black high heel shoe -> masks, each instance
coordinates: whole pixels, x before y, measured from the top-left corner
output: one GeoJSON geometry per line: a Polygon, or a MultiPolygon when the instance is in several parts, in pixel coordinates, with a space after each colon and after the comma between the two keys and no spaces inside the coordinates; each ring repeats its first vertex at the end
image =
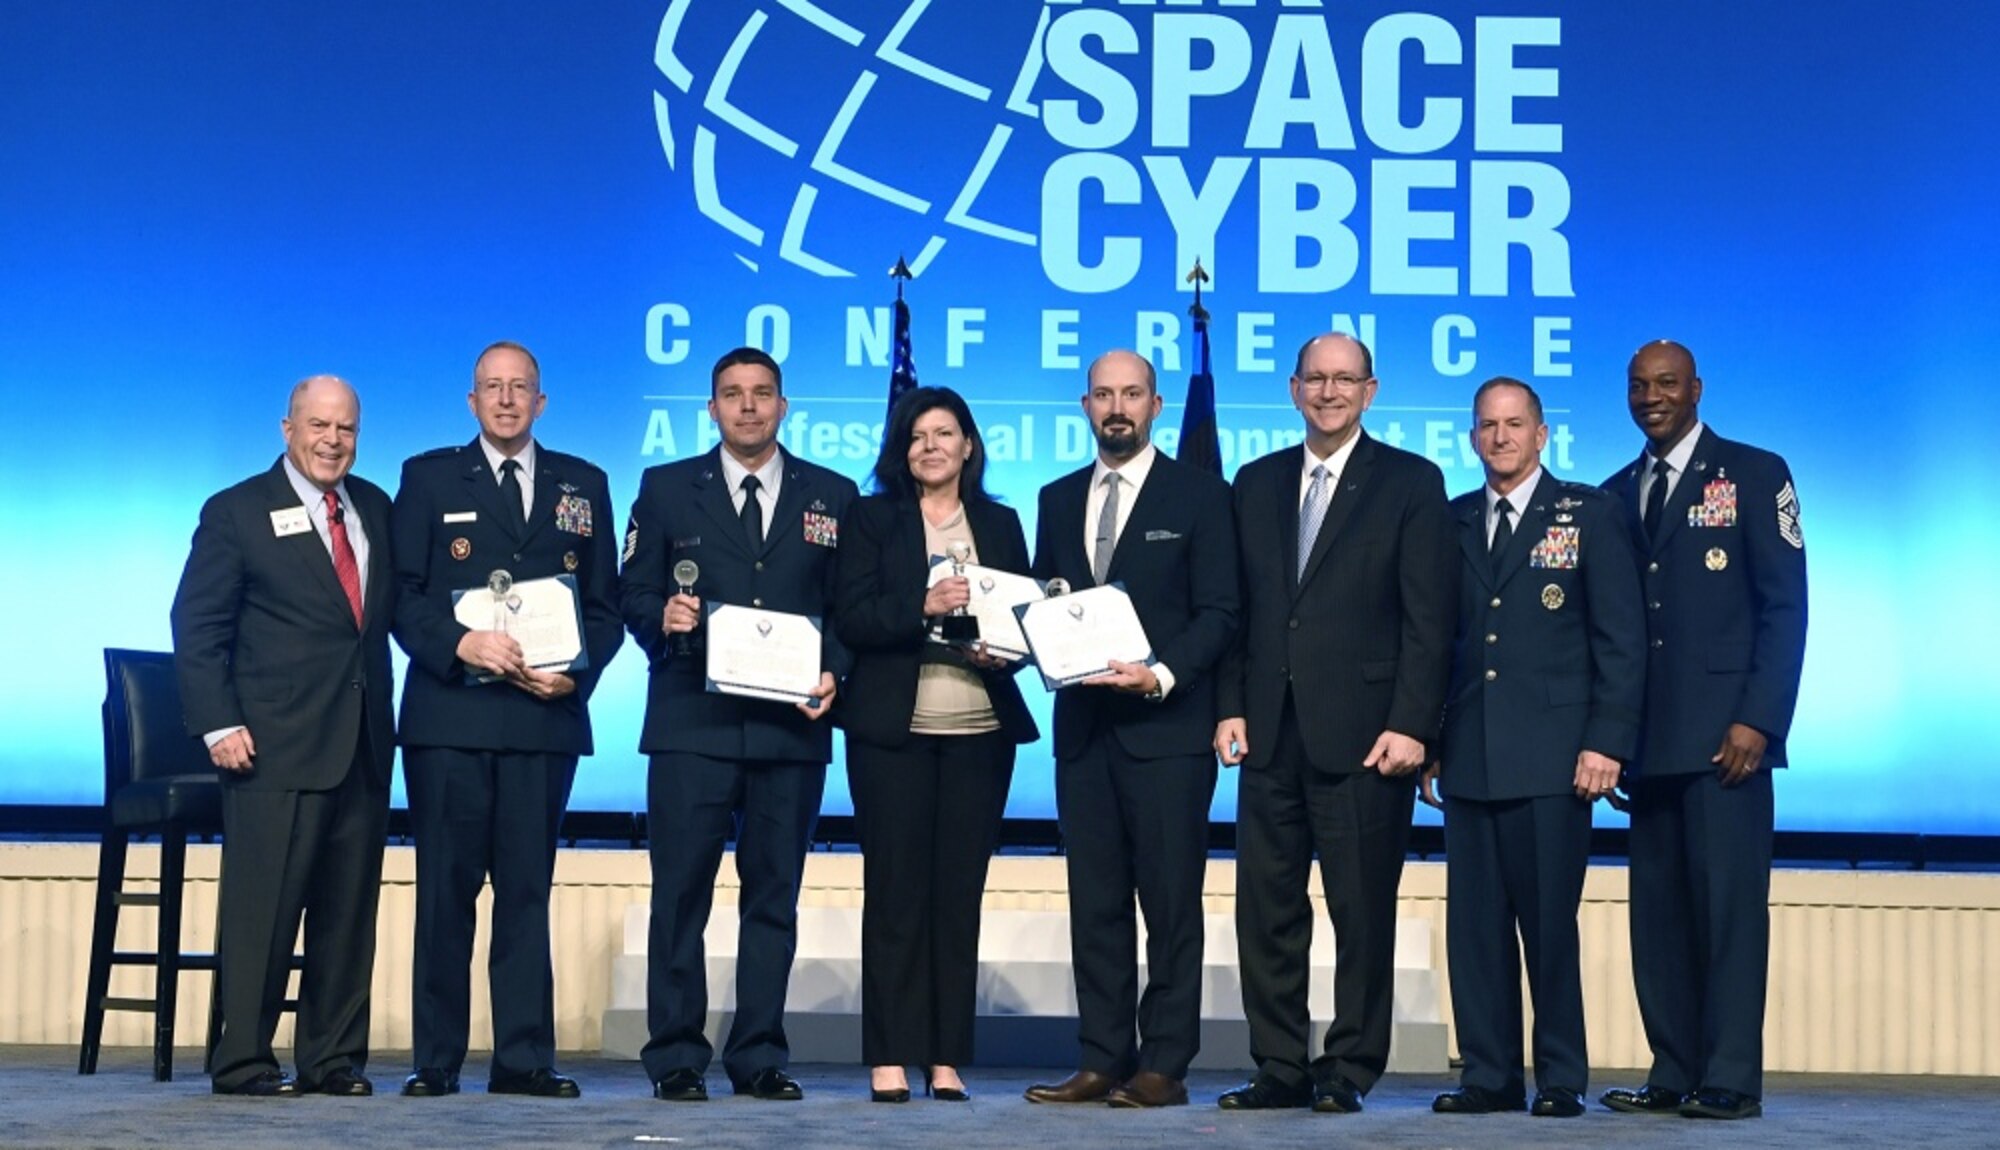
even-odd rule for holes
{"type": "Polygon", "coordinates": [[[971,1096],[967,1090],[962,1087],[953,1087],[937,1085],[927,1077],[925,1088],[926,1097],[934,1097],[937,1101],[956,1102],[968,1102],[971,1096]]]}
{"type": "Polygon", "coordinates": [[[907,1103],[911,1097],[911,1092],[908,1086],[888,1089],[876,1089],[871,1087],[870,1096],[870,1101],[876,1103],[907,1103]]]}

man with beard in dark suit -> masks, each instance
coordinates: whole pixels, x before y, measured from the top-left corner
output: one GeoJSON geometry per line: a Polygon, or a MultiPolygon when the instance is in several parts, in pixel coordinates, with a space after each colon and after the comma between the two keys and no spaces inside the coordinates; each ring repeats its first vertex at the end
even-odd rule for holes
{"type": "Polygon", "coordinates": [[[1462,558],[1462,590],[1441,757],[1423,777],[1423,801],[1443,809],[1447,851],[1447,940],[1458,1043],[1464,1062],[1460,1088],[1436,1096],[1435,1112],[1463,1114],[1529,1109],[1537,1117],[1580,1117],[1588,1069],[1577,914],[1588,864],[1593,802],[1611,791],[1636,745],[1645,671],[1645,614],[1629,536],[1617,501],[1593,487],[1563,481],[1544,472],[1539,459],[1548,436],[1539,398],[1527,383],[1498,376],[1475,393],[1472,442],[1482,460],[1486,483],[1454,501],[1462,558]],[[1524,952],[1534,1012],[1533,1049],[1536,1095],[1529,1108],[1522,1069],[1521,971],[1524,952]]]}
{"type": "Polygon", "coordinates": [[[796,905],[831,752],[830,706],[850,661],[830,626],[841,521],[858,493],[852,480],[796,458],[777,444],[787,409],[780,366],[761,349],[743,348],[726,353],[712,369],[709,413],[722,433],[722,445],[704,455],[647,469],[628,524],[620,605],[628,628],[650,663],[648,698],[640,749],[649,755],[647,808],[653,880],[648,959],[649,1038],[641,1057],[660,1100],[694,1102],[708,1099],[704,1073],[714,1051],[705,1035],[707,1000],[703,938],[725,841],[734,833],[740,890],[735,1014],[722,1056],[735,1092],[764,1100],[799,1100],[803,1090],[787,1071],[789,1052],[783,1021],[787,983],[796,946],[796,905]],[[675,642],[701,629],[703,601],[818,617],[822,622],[821,677],[809,700],[797,704],[708,691],[699,636],[687,648],[675,642]],[[680,588],[674,568],[687,561],[699,568],[692,594],[680,588]]]}
{"type": "Polygon", "coordinates": [[[1290,382],[1291,398],[1305,420],[1305,444],[1271,453],[1240,468],[1233,487],[1246,612],[1239,644],[1223,676],[1215,749],[1226,765],[1239,764],[1237,929],[1244,1004],[1257,1076],[1217,1100],[1224,1109],[1310,1108],[1350,1114],[1386,1068],[1392,1021],[1397,900],[1415,794],[1415,777],[1441,722],[1458,588],[1457,554],[1441,474],[1434,464],[1370,438],[1360,424],[1379,387],[1368,348],[1349,336],[1326,333],[1301,346],[1290,382]],[[1321,1055],[1308,1061],[1308,967],[1312,925],[1307,885],[1315,853],[1336,938],[1335,1015],[1321,1055]]]}
{"type": "Polygon", "coordinates": [[[1628,367],[1628,408],[1648,443],[1641,457],[1603,485],[1621,501],[1640,561],[1649,629],[1645,712],[1637,759],[1629,766],[1631,938],[1636,991],[1654,1062],[1642,1088],[1609,1090],[1601,1098],[1614,1111],[1734,1119],[1761,1115],[1762,1041],[1769,944],[1768,898],[1774,816],[1771,768],[1782,768],[1802,670],[1807,626],[1807,579],[1799,503],[1786,462],[1771,452],[1723,439],[1697,417],[1703,386],[1690,351],[1663,339],[1640,347],[1628,367]]]}
{"type": "Polygon", "coordinates": [[[549,450],[532,433],[547,400],[534,356],[520,344],[502,341],[486,348],[475,362],[468,404],[481,429],[473,443],[429,452],[406,461],[393,513],[401,591],[394,636],[411,658],[400,723],[416,855],[417,899],[412,986],[413,1072],[402,1086],[407,1097],[455,1094],[468,1045],[470,978],[478,897],[490,873],[493,889],[489,974],[494,1043],[488,1093],[570,1098],[581,1093],[574,1080],[554,1071],[555,1031],[549,917],[557,837],[580,757],[594,749],[587,700],[624,636],[616,600],[617,557],[606,476],[584,459],[549,450]],[[559,667],[530,666],[516,638],[489,622],[469,627],[455,615],[455,591],[488,604],[490,572],[505,571],[513,585],[567,577],[580,605],[582,658],[559,667]]]}
{"type": "Polygon", "coordinates": [[[188,731],[202,735],[223,778],[224,829],[218,948],[222,1033],[211,1055],[214,1093],[269,1097],[371,1094],[366,1065],[378,897],[394,742],[389,634],[395,596],[388,496],[351,473],[360,425],[359,398],[345,380],[318,375],[296,385],[282,429],[287,451],[272,469],[217,494],[205,504],[172,611],[176,664],[188,731]],[[282,1072],[271,1049],[303,915],[306,939],[295,1027],[296,1079],[282,1072]]]}
{"type": "Polygon", "coordinates": [[[1218,770],[1208,741],[1216,718],[1213,670],[1232,640],[1239,605],[1228,491],[1220,479],[1168,459],[1150,443],[1151,428],[1162,407],[1152,365],[1129,351],[1112,351],[1091,364],[1083,406],[1097,436],[1098,458],[1091,466],[1048,484],[1040,493],[1034,576],[1064,579],[1073,589],[1123,583],[1157,658],[1151,665],[1111,661],[1106,674],[1063,689],[1055,699],[1054,734],[1058,812],[1067,853],[1072,945],[1082,1046],[1079,1070],[1060,1083],[1032,1085],[1025,1097],[1039,1103],[1107,1102],[1122,1108],[1186,1104],[1185,1075],[1199,1045],[1207,818],[1218,770]],[[1137,988],[1135,892],[1147,926],[1148,984],[1142,999],[1137,988]]]}

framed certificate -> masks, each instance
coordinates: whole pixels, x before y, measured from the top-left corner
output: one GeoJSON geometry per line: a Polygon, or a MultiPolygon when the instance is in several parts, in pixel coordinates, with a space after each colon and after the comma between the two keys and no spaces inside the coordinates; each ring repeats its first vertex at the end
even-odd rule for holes
{"type": "MultiPolygon", "coordinates": [[[[504,632],[520,645],[527,666],[552,673],[585,670],[590,664],[582,642],[581,604],[574,575],[560,575],[511,583],[498,592],[489,585],[452,592],[453,614],[459,623],[471,629],[504,632]]],[[[501,677],[468,670],[467,682],[494,683],[501,677]]]]}
{"type": "MultiPolygon", "coordinates": [[[[968,563],[961,571],[969,583],[971,599],[966,612],[978,621],[978,640],[962,642],[946,639],[940,626],[933,625],[930,637],[933,642],[967,646],[974,642],[983,643],[992,654],[1011,660],[1023,658],[1029,654],[1029,645],[1021,630],[1015,608],[1045,598],[1042,584],[1030,577],[968,563]]],[[[954,574],[951,561],[934,555],[929,580],[931,587],[954,574]]]]}
{"type": "Polygon", "coordinates": [[[712,602],[707,604],[706,627],[707,689],[712,692],[792,703],[808,703],[821,682],[822,624],[817,617],[712,602]]]}
{"type": "Polygon", "coordinates": [[[1131,601],[1122,586],[1116,583],[1019,605],[1014,610],[1048,690],[1054,691],[1107,673],[1110,660],[1151,665],[1154,660],[1152,647],[1131,601]]]}

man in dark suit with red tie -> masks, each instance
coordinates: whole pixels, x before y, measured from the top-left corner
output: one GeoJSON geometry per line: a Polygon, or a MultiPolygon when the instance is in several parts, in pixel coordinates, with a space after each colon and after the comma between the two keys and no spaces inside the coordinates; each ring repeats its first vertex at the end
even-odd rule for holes
{"type": "Polygon", "coordinates": [[[505,341],[487,347],[475,362],[468,404],[481,429],[472,444],[431,451],[406,461],[393,512],[400,592],[394,636],[411,658],[399,722],[416,853],[417,898],[412,995],[414,1073],[402,1085],[406,1097],[455,1094],[469,1039],[470,979],[478,897],[490,874],[493,890],[489,968],[493,1040],[488,1092],[571,1099],[581,1092],[574,1080],[556,1072],[549,910],[558,833],[580,757],[594,750],[587,700],[624,637],[616,600],[617,551],[606,475],[581,458],[547,449],[532,432],[547,402],[536,360],[526,347],[505,341]],[[511,585],[567,579],[581,618],[581,656],[574,665],[534,666],[514,637],[487,618],[470,627],[456,615],[456,592],[490,605],[489,577],[505,570],[511,585]]]}
{"type": "Polygon", "coordinates": [[[1698,419],[1703,386],[1688,348],[1664,339],[1641,347],[1628,365],[1628,408],[1648,443],[1642,455],[1603,484],[1621,502],[1640,560],[1648,622],[1646,704],[1638,755],[1625,774],[1630,798],[1630,914],[1635,986],[1654,1062],[1642,1088],[1607,1090],[1601,1100],[1614,1111],[1734,1119],[1761,1115],[1762,1039],[1769,942],[1768,900],[1774,814],[1771,769],[1787,765],[1786,740],[1797,700],[1807,628],[1807,577],[1799,503],[1786,462],[1774,453],[1722,438],[1698,419]]]}
{"type": "Polygon", "coordinates": [[[1271,453],[1240,468],[1233,485],[1246,614],[1238,646],[1222,676],[1215,748],[1226,764],[1243,764],[1238,799],[1237,928],[1243,999],[1257,1076],[1217,1100],[1224,1109],[1302,1108],[1350,1114],[1386,1068],[1391,1033],[1397,899],[1415,793],[1415,777],[1441,722],[1458,588],[1456,547],[1440,471],[1421,457],[1378,443],[1360,428],[1378,387],[1369,350],[1350,336],[1326,333],[1301,346],[1290,382],[1291,398],[1305,420],[1305,444],[1271,453]],[[1336,938],[1335,1015],[1320,1056],[1308,1059],[1308,965],[1313,920],[1306,886],[1315,853],[1336,938]]]}
{"type": "Polygon", "coordinates": [[[388,496],[350,472],[359,432],[361,405],[353,389],[339,378],[318,375],[296,385],[283,423],[286,453],[270,470],[220,492],[205,504],[171,614],[186,727],[203,738],[223,776],[224,833],[218,945],[222,1033],[211,1055],[215,1093],[276,1097],[312,1092],[355,1097],[373,1092],[365,1075],[378,893],[394,747],[389,631],[395,596],[388,496]],[[303,915],[306,941],[295,1029],[296,1079],[282,1072],[271,1049],[303,915]]]}
{"type": "Polygon", "coordinates": [[[1644,688],[1645,615],[1632,548],[1620,506],[1601,490],[1550,476],[1539,463],[1548,434],[1539,397],[1525,382],[1497,376],[1475,393],[1472,442],[1483,462],[1486,483],[1454,501],[1462,560],[1462,590],[1441,757],[1423,779],[1425,801],[1443,809],[1447,851],[1447,940],[1458,1043],[1464,1063],[1460,1087],[1437,1096],[1432,1108],[1439,1113],[1476,1114],[1527,1109],[1539,1117],[1580,1117],[1588,1067],[1577,914],[1588,864],[1592,804],[1614,788],[1636,745],[1644,688]],[[1534,1009],[1532,1048],[1536,1094],[1528,1103],[1523,1072],[1522,958],[1534,1009]]]}
{"type": "Polygon", "coordinates": [[[841,523],[858,491],[852,480],[792,456],[777,445],[786,409],[780,366],[761,349],[739,348],[724,355],[712,369],[709,411],[723,437],[717,450],[646,470],[627,526],[620,600],[626,626],[649,660],[648,700],[639,749],[648,754],[648,823],[653,878],[648,961],[649,1040],[640,1056],[659,1100],[706,1101],[705,1071],[714,1052],[704,1032],[708,1004],[703,938],[725,841],[733,834],[740,889],[735,1013],[721,1058],[736,1093],[766,1100],[798,1100],[803,1090],[787,1071],[789,1052],[783,1021],[787,982],[796,945],[796,905],[831,752],[830,707],[850,661],[830,626],[841,523]],[[798,704],[709,691],[700,636],[703,601],[820,618],[822,628],[821,677],[809,700],[798,704]],[[685,561],[699,569],[691,593],[680,585],[675,569],[685,561]]]}
{"type": "Polygon", "coordinates": [[[1078,588],[1122,583],[1155,652],[1151,665],[1111,661],[1106,675],[1064,688],[1055,700],[1054,739],[1058,812],[1067,853],[1072,949],[1080,1023],[1080,1069],[1062,1082],[1030,1086],[1025,1097],[1036,1103],[1106,1102],[1121,1108],[1186,1104],[1185,1074],[1199,1046],[1203,920],[1201,895],[1207,855],[1207,819],[1218,770],[1208,741],[1216,718],[1214,669],[1233,638],[1239,605],[1228,490],[1220,479],[1167,458],[1150,443],[1150,430],[1162,407],[1152,365],[1130,351],[1112,351],[1091,364],[1083,406],[1095,432],[1099,455],[1094,463],[1041,489],[1033,575],[1078,588]],[[1148,984],[1142,998],[1137,987],[1135,892],[1147,927],[1148,984]]]}

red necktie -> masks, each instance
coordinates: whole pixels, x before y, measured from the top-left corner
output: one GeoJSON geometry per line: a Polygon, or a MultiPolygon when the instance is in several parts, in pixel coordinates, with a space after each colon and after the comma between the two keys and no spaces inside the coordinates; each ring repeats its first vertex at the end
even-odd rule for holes
{"type": "Polygon", "coordinates": [[[333,490],[327,490],[324,494],[335,575],[345,593],[358,628],[362,625],[363,613],[360,579],[357,560],[345,528],[344,515],[338,494],[333,490]]]}

